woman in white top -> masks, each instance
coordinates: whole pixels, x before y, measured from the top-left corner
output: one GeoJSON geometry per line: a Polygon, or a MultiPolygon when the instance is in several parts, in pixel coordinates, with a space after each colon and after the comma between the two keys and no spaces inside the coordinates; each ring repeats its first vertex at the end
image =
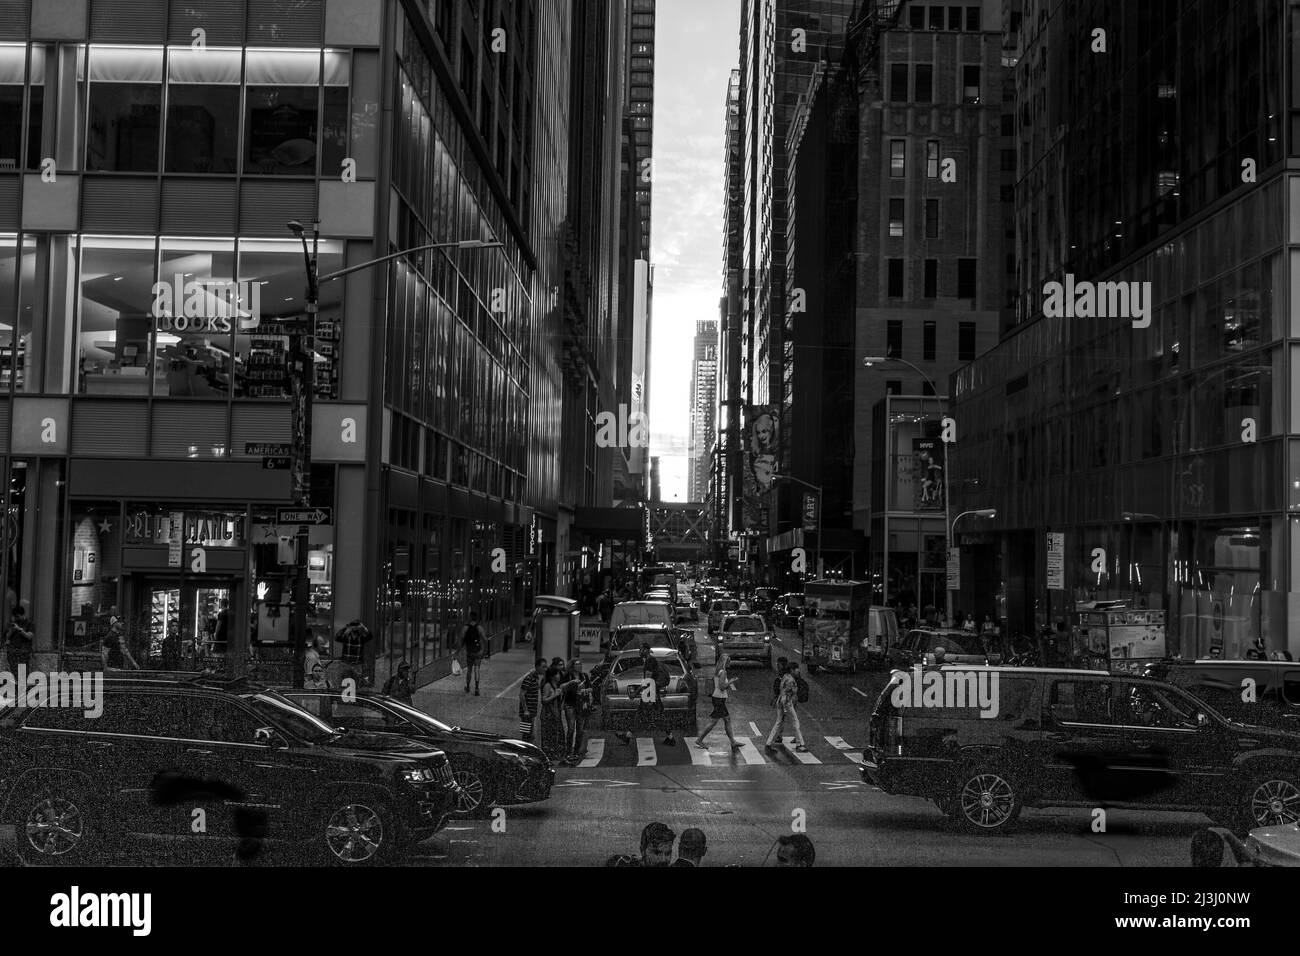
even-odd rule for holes
{"type": "Polygon", "coordinates": [[[697,738],[696,743],[701,749],[705,746],[704,739],[716,726],[719,720],[722,720],[733,750],[743,748],[735,739],[727,706],[729,691],[735,688],[736,681],[728,677],[729,656],[724,653],[719,656],[715,669],[712,697],[713,707],[711,715],[711,722],[697,738]]]}

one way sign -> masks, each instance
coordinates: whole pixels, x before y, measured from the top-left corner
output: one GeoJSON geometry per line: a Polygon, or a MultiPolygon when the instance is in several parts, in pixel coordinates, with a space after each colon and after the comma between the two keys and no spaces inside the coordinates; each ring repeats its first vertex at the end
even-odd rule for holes
{"type": "Polygon", "coordinates": [[[317,508],[304,510],[278,509],[276,523],[283,525],[333,525],[332,508],[317,508]]]}

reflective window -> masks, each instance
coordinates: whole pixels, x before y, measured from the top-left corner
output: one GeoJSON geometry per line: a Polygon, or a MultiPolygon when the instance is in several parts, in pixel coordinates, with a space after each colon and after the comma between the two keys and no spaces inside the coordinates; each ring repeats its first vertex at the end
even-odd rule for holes
{"type": "Polygon", "coordinates": [[[154,172],[158,170],[161,122],[163,51],[160,47],[113,48],[99,46],[91,48],[88,67],[89,89],[85,168],[89,171],[106,170],[117,171],[154,172]]]}
{"type": "Polygon", "coordinates": [[[78,347],[81,392],[88,394],[147,394],[155,267],[155,244],[153,239],[91,237],[81,239],[78,347]]]}
{"type": "Polygon", "coordinates": [[[170,50],[165,171],[185,173],[235,173],[237,169],[241,59],[240,50],[210,50],[199,52],[187,48],[170,50]]]}
{"type": "Polygon", "coordinates": [[[175,397],[228,397],[231,390],[231,361],[235,328],[248,325],[258,311],[261,287],[253,283],[235,284],[235,251],[233,242],[163,239],[162,243],[160,277],[155,289],[152,317],[154,326],[154,394],[175,397]]]}
{"type": "Polygon", "coordinates": [[[22,44],[0,44],[0,172],[22,168],[39,169],[41,159],[45,58],[44,49],[38,46],[32,47],[30,73],[27,72],[27,46],[22,44]],[[21,154],[24,128],[27,134],[26,162],[21,154]],[[31,85],[27,86],[24,79],[26,75],[31,75],[31,85]]]}

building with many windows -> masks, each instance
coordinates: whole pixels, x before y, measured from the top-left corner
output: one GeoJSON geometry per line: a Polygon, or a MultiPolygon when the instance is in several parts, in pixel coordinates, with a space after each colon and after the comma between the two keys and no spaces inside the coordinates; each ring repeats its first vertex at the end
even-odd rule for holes
{"type": "Polygon", "coordinates": [[[1165,611],[1169,654],[1239,658],[1254,650],[1300,652],[1300,562],[1296,561],[1300,504],[1300,454],[1293,438],[1296,412],[1286,398],[1300,326],[1294,288],[1300,258],[1298,208],[1300,9],[1277,0],[1222,5],[1174,1],[1155,8],[1111,1],[1025,0],[1017,38],[1018,136],[1018,322],[998,346],[953,377],[953,416],[962,430],[955,458],[953,508],[996,507],[997,517],[961,534],[963,603],[981,613],[1004,613],[1012,630],[1024,631],[1064,616],[1079,602],[1107,598],[1165,611]],[[1064,547],[1059,582],[1046,574],[1048,533],[1064,547]],[[1126,283],[1105,293],[1105,314],[1083,300],[1096,283],[1126,283]],[[1066,310],[1049,303],[1052,281],[1076,290],[1066,310]],[[1107,51],[1094,53],[1098,28],[1105,31],[1107,51]]]}
{"type": "MultiPolygon", "coordinates": [[[[74,0],[60,4],[0,0],[0,458],[5,487],[4,618],[21,602],[37,621],[38,654],[93,652],[113,613],[123,615],[136,658],[165,664],[288,660],[292,563],[288,473],[274,467],[291,430],[285,355],[292,324],[304,315],[304,251],[285,223],[319,221],[322,275],[420,245],[478,239],[502,246],[418,251],[322,285],[315,330],[312,507],[321,511],[310,532],[311,627],[326,636],[358,617],[376,634],[367,652],[380,679],[397,660],[410,660],[423,680],[439,673],[468,611],[476,609],[493,639],[517,625],[529,589],[558,587],[556,542],[573,359],[544,331],[573,321],[563,310],[570,197],[562,176],[570,150],[572,20],[549,4],[487,0],[282,1],[74,0]]],[[[612,335],[613,295],[597,294],[585,348],[602,359],[612,335]]],[[[589,202],[616,208],[616,198],[593,192],[589,202]]]]}
{"type": "Polygon", "coordinates": [[[687,496],[689,501],[704,502],[708,496],[710,454],[714,443],[716,430],[718,324],[716,320],[700,320],[696,324],[689,405],[691,412],[689,435],[687,496]]]}

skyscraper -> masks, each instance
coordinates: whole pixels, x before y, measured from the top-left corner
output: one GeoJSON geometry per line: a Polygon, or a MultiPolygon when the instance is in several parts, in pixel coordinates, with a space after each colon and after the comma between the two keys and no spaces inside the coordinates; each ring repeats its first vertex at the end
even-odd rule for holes
{"type": "Polygon", "coordinates": [[[687,500],[691,502],[705,502],[709,493],[710,456],[716,434],[718,325],[717,320],[701,320],[696,323],[689,406],[691,415],[689,434],[687,500]]]}

